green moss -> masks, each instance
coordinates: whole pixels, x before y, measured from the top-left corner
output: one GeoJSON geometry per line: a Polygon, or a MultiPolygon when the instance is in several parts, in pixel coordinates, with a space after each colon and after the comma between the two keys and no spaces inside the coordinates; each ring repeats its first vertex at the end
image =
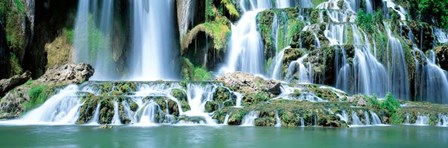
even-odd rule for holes
{"type": "Polygon", "coordinates": [[[240,16],[239,13],[231,1],[232,0],[221,0],[221,4],[223,4],[228,11],[231,16],[238,18],[240,16]]]}
{"type": "Polygon", "coordinates": [[[210,72],[209,72],[205,69],[200,67],[196,67],[194,70],[193,79],[195,81],[202,81],[211,80],[212,78],[212,76],[210,72]]]}
{"type": "Polygon", "coordinates": [[[213,41],[215,50],[216,48],[219,52],[219,50],[224,48],[226,44],[227,38],[230,32],[230,30],[228,26],[228,22],[226,19],[222,18],[221,18],[214,21],[204,23],[205,31],[207,34],[211,35],[214,40],[213,41]]]}
{"type": "Polygon", "coordinates": [[[24,71],[23,70],[22,68],[19,60],[14,53],[10,53],[9,60],[10,66],[11,68],[10,75],[15,75],[20,74],[24,71]]]}
{"type": "Polygon", "coordinates": [[[47,100],[48,96],[48,87],[43,85],[39,85],[31,88],[28,92],[29,98],[31,100],[29,100],[23,104],[24,110],[27,111],[28,111],[37,107],[42,104],[47,100]]]}
{"type": "Polygon", "coordinates": [[[65,35],[66,35],[66,37],[71,44],[73,44],[74,40],[74,31],[75,30],[66,28],[63,30],[65,35]]]}

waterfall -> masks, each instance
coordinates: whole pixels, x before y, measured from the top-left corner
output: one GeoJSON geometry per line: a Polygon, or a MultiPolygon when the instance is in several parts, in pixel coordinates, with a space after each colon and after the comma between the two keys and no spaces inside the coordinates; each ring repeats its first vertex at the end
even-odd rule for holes
{"type": "Polygon", "coordinates": [[[434,31],[434,33],[432,34],[434,34],[436,38],[439,43],[448,43],[448,36],[444,30],[439,28],[435,28],[434,31]]]}
{"type": "Polygon", "coordinates": [[[114,101],[114,114],[112,120],[112,124],[115,125],[121,125],[121,123],[119,111],[119,105],[117,101],[114,101]]]}
{"type": "Polygon", "coordinates": [[[275,116],[276,122],[275,127],[280,127],[283,125],[281,123],[281,119],[279,118],[278,111],[275,111],[275,116]]]}
{"type": "Polygon", "coordinates": [[[209,101],[213,100],[213,94],[216,90],[217,87],[214,85],[206,85],[205,87],[198,85],[194,85],[190,84],[186,87],[188,87],[187,97],[188,99],[188,103],[191,109],[191,110],[185,112],[186,117],[187,116],[194,117],[201,117],[205,120],[207,124],[215,125],[218,123],[212,119],[208,113],[205,113],[205,104],[209,101]]]}
{"type": "Polygon", "coordinates": [[[242,100],[244,96],[242,94],[237,92],[233,92],[236,97],[236,103],[235,107],[240,108],[243,106],[240,104],[242,104],[242,100]]]}
{"type": "Polygon", "coordinates": [[[341,119],[339,120],[346,122],[344,123],[349,123],[349,117],[345,110],[342,110],[342,114],[335,114],[341,119]]]}
{"type": "Polygon", "coordinates": [[[363,124],[359,118],[356,112],[354,111],[352,111],[352,122],[351,126],[362,126],[363,124]]]}
{"type": "Polygon", "coordinates": [[[78,3],[78,8],[76,20],[74,38],[73,45],[75,49],[73,52],[73,62],[78,63],[84,62],[85,63],[89,63],[90,56],[89,53],[89,47],[88,43],[89,41],[88,37],[89,31],[89,0],[80,0],[79,5],[78,3]]]}
{"type": "Polygon", "coordinates": [[[101,106],[101,102],[98,102],[98,103],[94,112],[93,118],[91,120],[88,124],[91,125],[99,125],[99,119],[101,106]]]}
{"type": "Polygon", "coordinates": [[[113,0],[101,0],[98,6],[99,1],[80,0],[78,6],[78,10],[75,25],[73,47],[74,45],[73,58],[73,62],[78,63],[89,63],[94,67],[95,73],[90,80],[106,80],[117,79],[116,74],[117,75],[115,62],[112,57],[111,45],[113,17],[113,0]]]}
{"type": "MultiPolygon", "coordinates": [[[[236,25],[232,24],[231,31],[228,53],[226,56],[225,64],[220,68],[219,73],[222,74],[230,72],[239,71],[245,72],[253,74],[265,75],[264,64],[265,64],[264,51],[261,36],[257,30],[257,25],[256,18],[257,14],[263,10],[267,9],[272,8],[271,0],[240,0],[239,4],[242,10],[242,15],[240,19],[236,25]]],[[[277,7],[290,7],[290,2],[285,1],[277,3],[277,7]]]]}
{"type": "Polygon", "coordinates": [[[285,51],[283,50],[275,56],[272,67],[270,71],[272,71],[271,76],[272,79],[277,80],[282,80],[283,78],[283,61],[284,53],[285,51]]]}
{"type": "Polygon", "coordinates": [[[156,114],[160,113],[159,112],[159,108],[158,104],[157,104],[151,100],[152,101],[147,102],[145,106],[141,108],[136,112],[139,112],[141,114],[138,122],[136,125],[143,126],[153,126],[157,124],[158,122],[158,120],[156,118],[156,114]]]}
{"type": "Polygon", "coordinates": [[[418,115],[416,121],[414,125],[422,126],[426,126],[429,125],[429,117],[425,115],[418,115]]]}
{"type": "Polygon", "coordinates": [[[301,57],[295,61],[291,62],[289,66],[287,76],[286,74],[286,78],[289,82],[290,81],[294,78],[295,73],[298,72],[298,82],[304,84],[312,83],[313,81],[312,76],[313,76],[310,64],[309,66],[305,66],[304,60],[308,57],[308,54],[301,57]]]}
{"type": "Polygon", "coordinates": [[[446,115],[439,115],[439,121],[437,125],[438,126],[448,127],[448,116],[446,115]]]}
{"type": "Polygon", "coordinates": [[[154,0],[144,1],[138,0],[132,2],[132,18],[132,30],[131,43],[132,47],[130,60],[130,80],[149,80],[172,79],[176,79],[176,65],[178,64],[175,59],[175,51],[177,51],[177,47],[175,46],[174,23],[174,0],[166,0],[160,1],[154,0]]]}
{"type": "Polygon", "coordinates": [[[398,98],[406,99],[410,98],[410,92],[409,88],[410,84],[409,83],[407,67],[406,60],[404,54],[404,50],[401,43],[398,39],[393,36],[391,29],[390,24],[386,23],[384,23],[389,38],[388,45],[388,49],[390,49],[391,53],[391,61],[388,61],[388,67],[390,72],[389,87],[389,91],[390,91],[398,98]]]}
{"type": "Polygon", "coordinates": [[[230,117],[230,114],[226,114],[223,124],[224,125],[228,125],[228,121],[230,117]]]}
{"type": "Polygon", "coordinates": [[[370,112],[372,119],[372,124],[375,125],[381,125],[382,123],[380,119],[376,113],[372,111],[370,111],[370,112]]]}
{"type": "Polygon", "coordinates": [[[255,119],[258,118],[259,114],[254,111],[250,111],[248,114],[243,117],[241,124],[241,126],[255,126],[255,119]]]}
{"type": "Polygon", "coordinates": [[[366,125],[370,125],[371,124],[370,119],[369,113],[366,111],[364,111],[364,116],[365,120],[364,118],[365,124],[366,125]]]}
{"type": "Polygon", "coordinates": [[[302,118],[301,116],[300,119],[301,127],[305,127],[306,126],[304,120],[303,116],[302,118]]]}
{"type": "Polygon", "coordinates": [[[18,123],[33,124],[48,124],[46,123],[55,124],[74,124],[78,117],[79,113],[79,109],[82,104],[81,104],[76,96],[76,92],[78,91],[78,87],[75,85],[69,85],[47,100],[44,104],[37,108],[24,115],[22,118],[17,121],[18,123]]]}

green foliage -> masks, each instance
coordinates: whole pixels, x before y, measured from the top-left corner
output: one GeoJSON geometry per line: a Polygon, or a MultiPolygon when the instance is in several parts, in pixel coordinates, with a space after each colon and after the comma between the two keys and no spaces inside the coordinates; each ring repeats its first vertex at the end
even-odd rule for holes
{"type": "Polygon", "coordinates": [[[71,44],[75,43],[74,42],[74,30],[73,29],[69,29],[65,28],[64,31],[64,32],[66,36],[66,37],[71,44]]]}
{"type": "Polygon", "coordinates": [[[371,108],[381,109],[381,105],[379,101],[376,96],[370,96],[372,97],[366,96],[364,96],[366,99],[368,103],[368,106],[373,107],[371,108]]]}
{"type": "Polygon", "coordinates": [[[372,33],[374,32],[374,25],[373,27],[374,22],[373,15],[369,13],[367,13],[363,10],[362,9],[358,11],[357,16],[356,22],[361,28],[367,32],[372,33]]]}
{"type": "Polygon", "coordinates": [[[212,74],[205,69],[200,67],[196,67],[194,70],[193,75],[193,80],[196,81],[202,81],[211,80],[212,78],[212,74]]]}
{"type": "Polygon", "coordinates": [[[47,86],[42,85],[38,85],[31,88],[28,92],[29,98],[31,100],[29,100],[22,105],[24,105],[24,109],[25,111],[29,111],[29,110],[33,109],[42,104],[47,100],[48,96],[47,86]]]}
{"type": "Polygon", "coordinates": [[[398,113],[394,113],[390,118],[390,123],[393,124],[402,124],[404,121],[404,119],[402,115],[398,113]]]}
{"type": "Polygon", "coordinates": [[[400,104],[398,100],[390,93],[388,93],[385,98],[384,102],[381,105],[381,109],[383,109],[389,112],[390,113],[394,113],[400,108],[400,104]]]}
{"type": "Polygon", "coordinates": [[[20,13],[25,13],[25,6],[22,1],[23,0],[14,0],[16,6],[20,13]]]}

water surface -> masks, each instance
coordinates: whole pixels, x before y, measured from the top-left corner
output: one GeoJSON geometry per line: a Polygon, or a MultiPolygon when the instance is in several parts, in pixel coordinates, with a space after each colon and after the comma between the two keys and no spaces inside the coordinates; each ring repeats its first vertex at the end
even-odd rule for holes
{"type": "Polygon", "coordinates": [[[376,127],[348,128],[284,128],[262,127],[245,127],[223,126],[209,127],[211,126],[172,126],[140,127],[120,126],[109,129],[102,129],[92,126],[0,126],[0,146],[15,147],[149,147],[153,148],[158,147],[177,147],[181,148],[186,147],[364,147],[446,147],[448,144],[448,128],[436,127],[398,126],[376,127]]]}

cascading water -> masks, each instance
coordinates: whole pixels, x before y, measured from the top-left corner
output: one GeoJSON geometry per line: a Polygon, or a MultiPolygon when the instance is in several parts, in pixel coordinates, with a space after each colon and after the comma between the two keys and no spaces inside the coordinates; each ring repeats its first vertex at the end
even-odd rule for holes
{"type": "Polygon", "coordinates": [[[116,65],[112,57],[111,45],[112,33],[112,27],[114,15],[113,10],[113,0],[102,0],[98,1],[80,0],[75,24],[74,37],[73,45],[75,50],[73,52],[73,62],[78,63],[89,63],[95,68],[95,72],[91,79],[94,80],[109,80],[117,78],[116,65]]]}
{"type": "Polygon", "coordinates": [[[380,119],[376,113],[372,111],[370,111],[370,112],[372,119],[372,124],[375,125],[381,125],[382,123],[380,119]]]}
{"type": "Polygon", "coordinates": [[[275,111],[275,116],[276,122],[275,127],[281,127],[282,126],[280,116],[279,118],[278,111],[275,111]]]}
{"type": "Polygon", "coordinates": [[[101,103],[98,103],[96,107],[94,112],[93,117],[89,123],[87,124],[92,125],[99,125],[99,119],[100,113],[101,103]]]}
{"type": "Polygon", "coordinates": [[[13,122],[20,124],[74,124],[78,118],[79,114],[79,109],[82,104],[78,98],[76,93],[78,92],[78,86],[74,85],[70,85],[63,89],[57,94],[48,99],[42,106],[31,111],[18,120],[13,122]]]}
{"type": "Polygon", "coordinates": [[[353,111],[352,114],[352,119],[351,126],[360,126],[364,125],[359,118],[356,112],[353,111]]]}
{"type": "Polygon", "coordinates": [[[426,126],[429,125],[429,117],[425,115],[418,115],[416,121],[414,125],[422,126],[426,126]]]}
{"type": "Polygon", "coordinates": [[[255,119],[257,119],[259,115],[258,113],[254,111],[250,111],[248,114],[243,117],[241,124],[241,126],[255,126],[255,119]]]}
{"type": "Polygon", "coordinates": [[[174,0],[168,0],[158,1],[154,0],[144,1],[136,0],[138,1],[132,1],[132,40],[132,46],[130,66],[130,80],[149,80],[172,79],[177,79],[176,68],[177,64],[175,54],[176,56],[177,47],[173,43],[175,42],[174,27],[175,22],[174,7],[174,0]]]}
{"type": "MultiPolygon", "coordinates": [[[[241,0],[239,4],[242,10],[242,16],[236,25],[232,24],[229,51],[226,61],[224,65],[219,71],[220,74],[237,71],[248,72],[248,73],[264,75],[265,74],[264,67],[265,61],[262,40],[260,35],[257,29],[257,25],[256,18],[257,14],[263,10],[267,9],[272,8],[271,0],[241,0]]],[[[290,3],[285,0],[284,2],[278,1],[277,6],[283,8],[290,7],[290,3]]]]}

